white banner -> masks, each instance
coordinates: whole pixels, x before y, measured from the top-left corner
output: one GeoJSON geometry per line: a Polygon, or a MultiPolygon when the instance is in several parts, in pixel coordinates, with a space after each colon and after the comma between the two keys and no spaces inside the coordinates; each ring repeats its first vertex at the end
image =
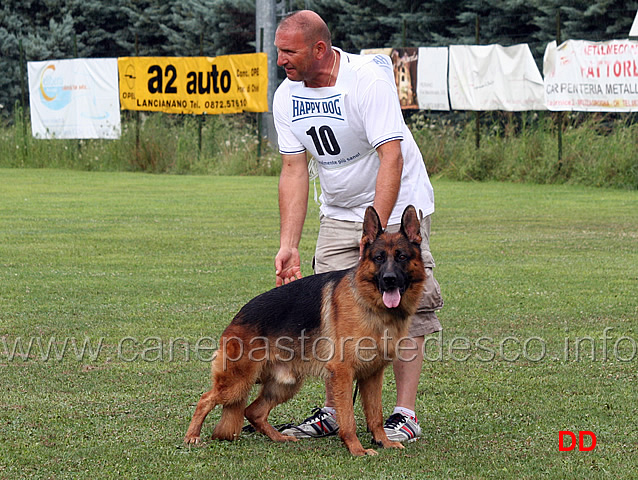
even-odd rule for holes
{"type": "Polygon", "coordinates": [[[401,107],[405,109],[450,110],[447,92],[447,73],[448,51],[447,47],[410,47],[397,49],[389,48],[381,48],[361,50],[361,54],[386,54],[392,59],[395,81],[401,107]]]}
{"type": "Polygon", "coordinates": [[[430,110],[437,110],[450,111],[448,95],[447,75],[448,69],[448,47],[419,47],[418,52],[417,75],[417,100],[419,109],[430,110]]]}
{"type": "Polygon", "coordinates": [[[546,110],[542,78],[527,44],[505,47],[498,45],[450,46],[450,63],[449,84],[451,105],[453,110],[498,110],[513,111],[546,110]]]}
{"type": "Polygon", "coordinates": [[[629,38],[633,40],[634,40],[638,39],[638,11],[637,11],[631,28],[629,34],[629,38]]]}
{"type": "Polygon", "coordinates": [[[546,48],[544,59],[544,67],[546,103],[549,110],[558,111],[586,111],[625,112],[638,111],[638,41],[616,40],[605,42],[593,42],[578,40],[568,40],[557,47],[556,42],[551,42],[546,48]]]}
{"type": "Polygon", "coordinates": [[[28,62],[28,75],[32,129],[33,136],[37,138],[80,139],[97,138],[116,139],[120,137],[121,132],[117,59],[81,59],[28,62]]]}

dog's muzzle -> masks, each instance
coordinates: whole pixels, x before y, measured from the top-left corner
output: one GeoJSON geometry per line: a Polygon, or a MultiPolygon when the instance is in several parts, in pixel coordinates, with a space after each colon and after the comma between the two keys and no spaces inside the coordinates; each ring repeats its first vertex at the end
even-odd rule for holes
{"type": "Polygon", "coordinates": [[[384,305],[388,308],[395,308],[399,306],[404,289],[398,286],[399,281],[395,273],[386,273],[382,275],[380,283],[380,291],[381,289],[384,305]]]}

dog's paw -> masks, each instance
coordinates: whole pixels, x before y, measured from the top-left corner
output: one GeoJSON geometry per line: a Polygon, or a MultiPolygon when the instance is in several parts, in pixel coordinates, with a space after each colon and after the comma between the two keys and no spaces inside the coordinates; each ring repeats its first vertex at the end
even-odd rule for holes
{"type": "Polygon", "coordinates": [[[201,443],[201,440],[199,436],[191,436],[187,435],[184,439],[184,441],[183,441],[185,445],[197,445],[201,443]]]}
{"type": "Polygon", "coordinates": [[[276,432],[272,432],[268,435],[271,439],[272,440],[276,442],[294,442],[299,441],[299,439],[292,435],[287,435],[274,431],[276,432]]]}
{"type": "Polygon", "coordinates": [[[386,444],[382,446],[385,448],[391,448],[404,449],[405,447],[402,443],[394,441],[391,441],[386,444]]]}
{"type": "Polygon", "coordinates": [[[380,447],[385,448],[391,448],[404,449],[405,447],[401,442],[391,441],[388,438],[384,441],[373,439],[373,444],[380,447]]]}
{"type": "Polygon", "coordinates": [[[368,449],[360,448],[358,449],[351,449],[350,452],[353,456],[371,456],[378,455],[377,451],[373,449],[368,449]]]}

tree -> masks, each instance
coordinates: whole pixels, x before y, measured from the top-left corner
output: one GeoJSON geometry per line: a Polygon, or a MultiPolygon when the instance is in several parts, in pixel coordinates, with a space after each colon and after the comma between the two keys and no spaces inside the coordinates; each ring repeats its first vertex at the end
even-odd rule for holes
{"type": "Polygon", "coordinates": [[[5,117],[12,113],[14,105],[21,97],[21,86],[26,83],[26,72],[21,68],[20,57],[21,51],[27,60],[44,60],[50,58],[71,58],[79,47],[74,31],[74,22],[68,8],[68,2],[64,0],[5,0],[0,15],[0,82],[0,112],[5,117]]]}
{"type": "Polygon", "coordinates": [[[209,33],[212,43],[215,47],[215,55],[237,53],[246,53],[255,52],[255,4],[254,0],[222,0],[217,2],[213,11],[214,17],[214,22],[209,33]]]}
{"type": "Polygon", "coordinates": [[[199,55],[200,51],[205,55],[215,55],[216,47],[212,40],[211,32],[216,28],[213,11],[219,2],[215,0],[184,0],[171,5],[171,22],[161,26],[172,49],[174,55],[199,55]]]}
{"type": "Polygon", "coordinates": [[[565,38],[582,39],[596,41],[603,41],[618,38],[627,38],[633,19],[638,8],[638,1],[616,0],[603,0],[594,2],[583,0],[573,0],[563,3],[560,8],[564,26],[565,38]]]}
{"type": "Polygon", "coordinates": [[[533,5],[538,9],[533,21],[538,28],[534,35],[536,48],[532,52],[538,57],[542,58],[546,44],[557,39],[557,20],[559,14],[561,35],[561,42],[570,39],[580,39],[598,41],[627,38],[635,13],[638,9],[638,0],[599,0],[592,3],[590,0],[532,0],[533,5]]]}
{"type": "Polygon", "coordinates": [[[78,55],[82,57],[112,57],[133,55],[135,53],[134,46],[134,36],[128,28],[129,18],[124,8],[125,2],[121,0],[113,0],[109,2],[104,2],[100,0],[73,0],[68,3],[74,22],[75,32],[82,49],[78,55]]]}

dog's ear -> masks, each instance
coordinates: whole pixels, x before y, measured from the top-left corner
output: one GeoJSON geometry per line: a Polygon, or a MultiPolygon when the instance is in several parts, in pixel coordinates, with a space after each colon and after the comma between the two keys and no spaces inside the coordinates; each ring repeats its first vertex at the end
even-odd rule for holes
{"type": "Polygon", "coordinates": [[[420,221],[418,217],[417,213],[415,209],[412,205],[407,206],[402,215],[401,228],[402,233],[413,243],[420,245],[422,240],[420,232],[420,221]]]}
{"type": "Polygon", "coordinates": [[[370,206],[366,209],[364,218],[363,227],[363,233],[361,241],[362,245],[366,246],[373,243],[383,232],[380,221],[379,217],[374,207],[370,206]]]}

